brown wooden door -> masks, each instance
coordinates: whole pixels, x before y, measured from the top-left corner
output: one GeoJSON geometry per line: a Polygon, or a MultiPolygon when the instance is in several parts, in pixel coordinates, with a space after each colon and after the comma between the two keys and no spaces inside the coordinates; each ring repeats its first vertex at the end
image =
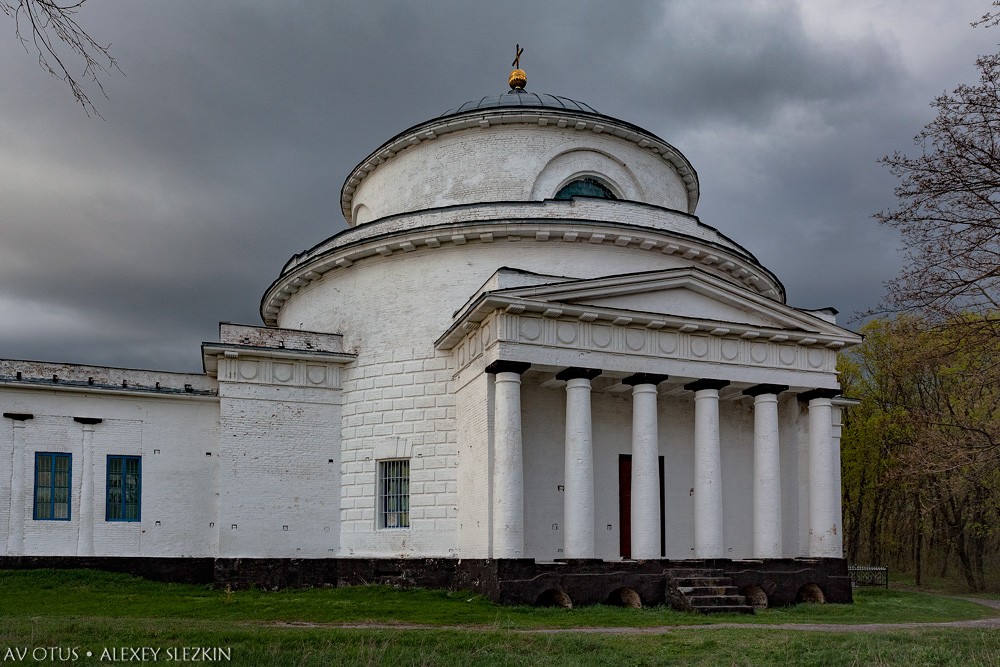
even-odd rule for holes
{"type": "MultiPolygon", "coordinates": [[[[620,556],[625,559],[631,558],[631,455],[619,454],[619,518],[620,556]]],[[[660,543],[661,557],[665,557],[665,496],[664,473],[664,456],[658,456],[660,520],[660,543]]]]}
{"type": "Polygon", "coordinates": [[[620,554],[622,558],[627,559],[631,557],[631,455],[619,455],[619,522],[620,544],[620,554]]]}

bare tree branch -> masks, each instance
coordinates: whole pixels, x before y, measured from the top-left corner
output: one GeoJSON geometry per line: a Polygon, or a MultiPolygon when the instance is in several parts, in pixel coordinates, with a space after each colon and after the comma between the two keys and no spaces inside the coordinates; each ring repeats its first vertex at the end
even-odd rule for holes
{"type": "Polygon", "coordinates": [[[94,40],[80,25],[74,16],[87,0],[78,0],[61,4],[55,0],[0,0],[0,11],[15,20],[15,34],[28,53],[33,48],[37,54],[39,65],[52,76],[68,84],[75,100],[82,106],[87,115],[101,116],[82,85],[80,80],[90,80],[103,96],[108,98],[100,78],[114,70],[125,75],[110,52],[110,45],[103,45],[94,40]],[[83,69],[81,75],[74,75],[69,69],[72,65],[70,58],[82,61],[83,69]]]}

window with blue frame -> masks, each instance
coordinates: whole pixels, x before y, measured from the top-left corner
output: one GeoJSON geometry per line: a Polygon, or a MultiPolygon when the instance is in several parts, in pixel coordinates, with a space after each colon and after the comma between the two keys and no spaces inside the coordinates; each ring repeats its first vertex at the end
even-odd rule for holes
{"type": "Polygon", "coordinates": [[[34,501],[33,519],[38,520],[70,520],[71,488],[71,469],[72,455],[67,453],[36,452],[35,457],[34,501]]]}
{"type": "Polygon", "coordinates": [[[138,522],[141,518],[141,456],[108,455],[107,463],[106,521],[138,522]]]}

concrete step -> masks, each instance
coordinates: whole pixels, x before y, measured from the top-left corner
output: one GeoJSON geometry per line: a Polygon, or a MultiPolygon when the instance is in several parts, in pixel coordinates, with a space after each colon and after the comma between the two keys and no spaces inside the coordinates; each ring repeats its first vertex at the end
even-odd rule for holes
{"type": "Polygon", "coordinates": [[[724,587],[732,585],[732,580],[727,577],[688,577],[684,578],[673,578],[674,584],[679,587],[724,587]]]}
{"type": "Polygon", "coordinates": [[[678,585],[678,590],[687,597],[693,596],[716,595],[727,595],[736,594],[737,591],[735,586],[688,586],[678,585]]]}
{"type": "Polygon", "coordinates": [[[692,608],[703,613],[727,613],[754,614],[754,607],[747,604],[745,596],[740,595],[731,578],[723,575],[720,570],[707,569],[693,569],[682,574],[674,572],[671,582],[684,597],[692,608]]]}

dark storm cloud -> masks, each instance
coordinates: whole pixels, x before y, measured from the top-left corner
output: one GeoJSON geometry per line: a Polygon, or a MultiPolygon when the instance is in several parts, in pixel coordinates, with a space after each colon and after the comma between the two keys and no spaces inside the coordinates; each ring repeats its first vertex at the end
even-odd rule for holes
{"type": "Polygon", "coordinates": [[[258,299],[289,256],[343,229],[339,188],[352,167],[392,134],[471,99],[504,90],[515,41],[524,45],[529,89],[582,99],[601,111],[645,126],[680,148],[697,167],[703,188],[698,215],[753,251],[786,285],[792,305],[860,310],[873,306],[899,263],[895,238],[869,220],[871,212],[892,205],[892,180],[874,161],[882,154],[906,146],[928,116],[926,103],[935,95],[973,76],[972,58],[992,47],[993,35],[966,27],[984,9],[975,1],[940,10],[937,3],[820,3],[829,31],[817,23],[816,6],[783,0],[731,3],[680,2],[542,3],[401,2],[321,3],[88,2],[77,16],[100,42],[109,42],[127,74],[104,79],[111,99],[94,98],[105,120],[89,119],[73,104],[63,84],[47,78],[9,32],[0,35],[3,90],[0,135],[0,356],[191,370],[200,369],[198,342],[214,337],[218,320],[258,323],[258,299]]]}

